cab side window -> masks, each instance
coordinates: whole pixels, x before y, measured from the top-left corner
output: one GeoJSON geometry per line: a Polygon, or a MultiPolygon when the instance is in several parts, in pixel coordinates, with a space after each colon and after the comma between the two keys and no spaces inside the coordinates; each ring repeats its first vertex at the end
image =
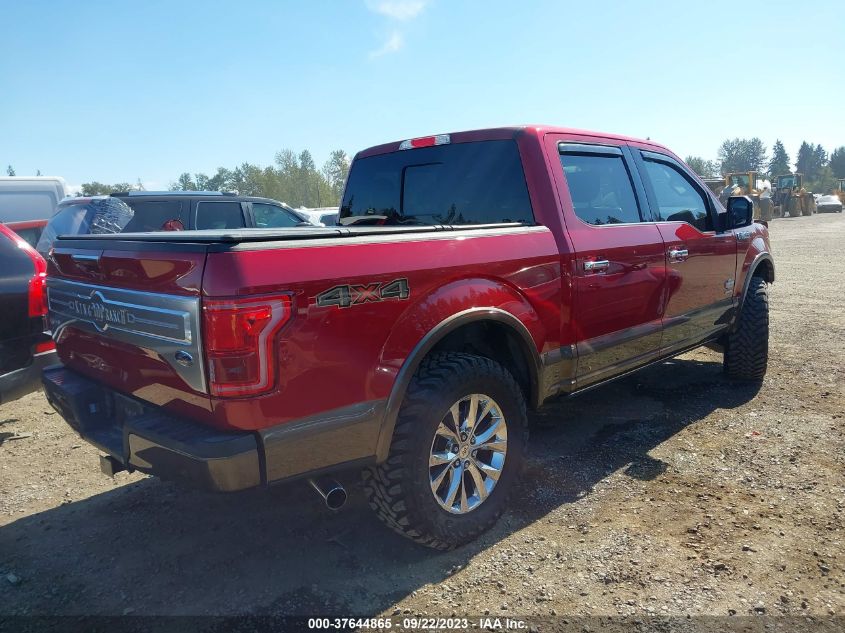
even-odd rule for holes
{"type": "Polygon", "coordinates": [[[231,201],[221,202],[211,202],[201,201],[197,203],[196,212],[196,229],[226,229],[243,228],[245,224],[240,202],[231,201]]]}
{"type": "Polygon", "coordinates": [[[277,205],[252,202],[252,208],[256,226],[260,228],[282,228],[295,227],[303,221],[284,208],[277,205]]]}
{"type": "Polygon", "coordinates": [[[652,210],[658,221],[680,221],[687,222],[703,232],[713,230],[706,200],[704,196],[682,172],[670,164],[644,157],[644,166],[656,200],[657,208],[652,210]]]}
{"type": "Polygon", "coordinates": [[[595,226],[643,222],[630,176],[621,151],[617,148],[571,144],[561,144],[560,149],[560,158],[575,213],[585,223],[595,226]]]}

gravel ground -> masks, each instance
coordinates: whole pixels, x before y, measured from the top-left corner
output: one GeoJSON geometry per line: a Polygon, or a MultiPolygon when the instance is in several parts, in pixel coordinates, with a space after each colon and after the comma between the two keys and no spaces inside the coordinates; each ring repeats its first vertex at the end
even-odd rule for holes
{"type": "Polygon", "coordinates": [[[734,385],[721,376],[721,355],[702,349],[574,399],[555,403],[535,416],[528,472],[511,509],[494,529],[477,542],[453,552],[439,553],[420,548],[384,529],[367,508],[355,478],[349,478],[351,500],[343,511],[331,515],[303,484],[228,496],[191,492],[136,474],[107,478],[99,473],[96,450],[75,437],[39,393],[0,407],[0,615],[111,614],[287,614],[567,616],[596,615],[845,615],[845,462],[844,403],[845,315],[840,296],[845,267],[841,254],[845,216],[819,215],[809,218],[774,220],[771,227],[778,276],[770,295],[772,334],[769,373],[760,389],[734,385]]]}

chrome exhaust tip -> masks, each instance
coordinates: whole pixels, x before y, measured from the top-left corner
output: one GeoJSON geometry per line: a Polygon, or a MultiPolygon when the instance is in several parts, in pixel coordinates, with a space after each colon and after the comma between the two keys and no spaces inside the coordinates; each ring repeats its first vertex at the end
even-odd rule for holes
{"type": "Polygon", "coordinates": [[[348,497],[346,490],[340,483],[333,479],[329,478],[319,478],[316,480],[309,477],[308,482],[311,486],[321,497],[329,509],[334,511],[338,510],[344,506],[348,497]]]}

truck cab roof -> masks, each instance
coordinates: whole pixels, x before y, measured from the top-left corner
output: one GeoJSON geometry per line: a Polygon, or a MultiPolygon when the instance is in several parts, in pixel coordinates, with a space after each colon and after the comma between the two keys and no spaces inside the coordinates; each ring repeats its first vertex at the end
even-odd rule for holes
{"type": "Polygon", "coordinates": [[[360,158],[409,148],[410,144],[402,147],[403,143],[416,140],[440,137],[449,138],[447,142],[454,143],[474,142],[488,140],[494,140],[515,139],[522,135],[541,137],[548,133],[571,134],[587,137],[595,137],[599,139],[612,139],[627,142],[650,145],[662,150],[667,148],[648,139],[643,139],[615,134],[540,124],[524,124],[520,125],[495,127],[438,134],[391,142],[370,147],[357,153],[355,158],[360,158]]]}

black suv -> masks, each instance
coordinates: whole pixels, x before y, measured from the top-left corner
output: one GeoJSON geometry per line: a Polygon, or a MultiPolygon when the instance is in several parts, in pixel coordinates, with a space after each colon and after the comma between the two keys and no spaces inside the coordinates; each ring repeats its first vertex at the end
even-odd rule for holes
{"type": "Polygon", "coordinates": [[[170,230],[257,228],[270,228],[310,226],[286,204],[267,198],[240,196],[231,193],[190,191],[162,192],[133,191],[108,195],[65,199],[58,206],[55,213],[44,230],[37,246],[37,251],[45,257],[57,235],[72,235],[96,233],[139,232],[170,230]]]}
{"type": "Polygon", "coordinates": [[[0,224],[0,405],[41,388],[41,368],[57,362],[55,346],[47,329],[47,311],[45,285],[46,262],[30,245],[5,225],[0,224]]]}

